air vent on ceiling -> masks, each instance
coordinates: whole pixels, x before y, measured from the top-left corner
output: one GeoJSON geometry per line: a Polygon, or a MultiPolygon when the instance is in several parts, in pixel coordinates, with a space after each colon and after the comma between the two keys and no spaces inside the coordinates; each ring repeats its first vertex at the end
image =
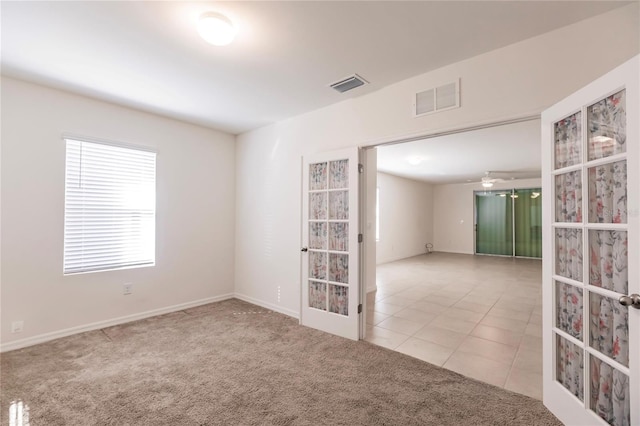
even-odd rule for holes
{"type": "Polygon", "coordinates": [[[353,75],[339,81],[330,85],[330,87],[341,93],[348,91],[368,83],[368,82],[358,75],[354,73],[353,75]]]}
{"type": "Polygon", "coordinates": [[[434,88],[422,91],[415,94],[414,103],[414,116],[420,116],[446,110],[460,107],[460,99],[459,80],[434,88]]]}

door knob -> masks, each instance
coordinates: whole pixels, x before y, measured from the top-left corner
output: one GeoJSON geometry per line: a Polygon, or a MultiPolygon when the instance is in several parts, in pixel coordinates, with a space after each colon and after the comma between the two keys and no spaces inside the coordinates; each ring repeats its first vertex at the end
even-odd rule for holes
{"type": "Polygon", "coordinates": [[[630,294],[632,295],[625,296],[621,296],[619,299],[619,303],[624,306],[631,306],[637,309],[640,309],[640,295],[638,294],[630,294]]]}
{"type": "Polygon", "coordinates": [[[308,248],[306,247],[302,247],[301,250],[301,252],[307,252],[308,250],[308,248]]]}

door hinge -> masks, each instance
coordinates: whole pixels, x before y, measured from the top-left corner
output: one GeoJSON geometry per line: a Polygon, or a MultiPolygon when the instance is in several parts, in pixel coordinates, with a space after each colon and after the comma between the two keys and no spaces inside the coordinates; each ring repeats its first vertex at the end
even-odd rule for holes
{"type": "Polygon", "coordinates": [[[358,306],[358,314],[362,313],[362,306],[364,305],[360,304],[358,306]]]}
{"type": "Polygon", "coordinates": [[[358,234],[358,243],[362,243],[363,241],[363,234],[359,233],[361,234],[358,234]]]}
{"type": "Polygon", "coordinates": [[[359,173],[363,173],[364,172],[364,168],[363,164],[360,164],[359,162],[358,167],[358,171],[359,173]]]}

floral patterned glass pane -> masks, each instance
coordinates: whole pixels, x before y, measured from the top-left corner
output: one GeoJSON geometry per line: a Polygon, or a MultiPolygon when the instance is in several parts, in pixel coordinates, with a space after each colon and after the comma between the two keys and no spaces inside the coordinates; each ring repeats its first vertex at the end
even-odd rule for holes
{"type": "Polygon", "coordinates": [[[628,307],[623,306],[616,300],[603,296],[594,293],[590,293],[590,346],[623,365],[628,366],[629,354],[628,337],[629,333],[628,320],[628,307]]]}
{"type": "Polygon", "coordinates": [[[329,189],[337,189],[348,188],[349,181],[348,168],[348,160],[341,160],[337,161],[333,161],[330,163],[329,184],[329,189]]]}
{"type": "Polygon", "coordinates": [[[625,91],[623,90],[587,108],[588,146],[588,159],[592,160],[626,152],[626,106],[625,91]]]}
{"type": "Polygon", "coordinates": [[[346,254],[341,254],[329,253],[329,281],[332,281],[342,283],[348,283],[349,256],[346,254]]]}
{"type": "Polygon", "coordinates": [[[620,161],[591,168],[588,170],[589,189],[589,222],[596,223],[627,223],[627,168],[626,161],[620,161]]]}
{"type": "Polygon", "coordinates": [[[327,222],[309,222],[309,249],[318,249],[327,250],[327,222]]]}
{"type": "Polygon", "coordinates": [[[309,219],[314,220],[323,220],[327,218],[327,195],[324,191],[320,193],[309,193],[309,219]]]}
{"type": "Polygon", "coordinates": [[[329,250],[342,251],[348,251],[348,223],[331,223],[330,225],[329,246],[329,250]]]}
{"type": "Polygon", "coordinates": [[[555,231],[555,241],[556,255],[555,274],[578,281],[582,281],[583,277],[583,262],[582,229],[558,228],[555,231]]]}
{"type": "Polygon", "coordinates": [[[309,177],[309,190],[322,190],[327,188],[327,163],[322,163],[310,164],[309,177]]]}
{"type": "Polygon", "coordinates": [[[554,126],[555,169],[557,169],[581,163],[581,111],[557,122],[554,126]]]}
{"type": "Polygon", "coordinates": [[[347,220],[349,217],[349,195],[348,191],[338,191],[334,192],[329,192],[329,219],[334,220],[347,220]]]}
{"type": "Polygon", "coordinates": [[[556,326],[567,333],[582,341],[583,319],[583,296],[582,289],[564,283],[556,282],[556,326]]]}
{"type": "Polygon", "coordinates": [[[327,253],[311,251],[309,254],[309,277],[312,278],[324,280],[327,278],[327,253]]]}
{"type": "Polygon", "coordinates": [[[329,311],[335,313],[346,316],[348,316],[348,287],[329,284],[329,311]]]}
{"type": "Polygon", "coordinates": [[[321,282],[309,281],[309,306],[316,309],[327,310],[327,284],[321,282]]]}
{"type": "Polygon", "coordinates": [[[627,250],[628,244],[627,231],[589,230],[589,284],[624,294],[628,293],[628,259],[627,250]]]}
{"type": "Polygon", "coordinates": [[[584,389],[583,372],[584,368],[583,351],[581,348],[558,335],[556,337],[556,380],[582,401],[584,401],[584,389]]]}
{"type": "Polygon", "coordinates": [[[555,177],[556,196],[556,222],[582,222],[582,180],[580,171],[574,171],[568,173],[562,174],[555,177]]]}
{"type": "Polygon", "coordinates": [[[590,409],[610,424],[617,426],[630,426],[630,404],[629,381],[629,377],[595,357],[590,355],[590,384],[591,388],[590,409]]]}

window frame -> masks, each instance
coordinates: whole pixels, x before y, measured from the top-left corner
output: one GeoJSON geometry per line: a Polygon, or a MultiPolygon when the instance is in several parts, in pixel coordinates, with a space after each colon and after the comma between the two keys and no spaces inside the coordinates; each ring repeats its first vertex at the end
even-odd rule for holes
{"type": "Polygon", "coordinates": [[[122,143],[74,135],[64,134],[62,138],[65,144],[63,235],[63,275],[70,275],[156,266],[157,166],[157,151],[149,147],[122,143]],[[89,186],[84,186],[83,181],[90,181],[89,186]],[[89,248],[88,240],[94,246],[89,248]],[[83,157],[86,148],[87,157],[83,157]]]}

